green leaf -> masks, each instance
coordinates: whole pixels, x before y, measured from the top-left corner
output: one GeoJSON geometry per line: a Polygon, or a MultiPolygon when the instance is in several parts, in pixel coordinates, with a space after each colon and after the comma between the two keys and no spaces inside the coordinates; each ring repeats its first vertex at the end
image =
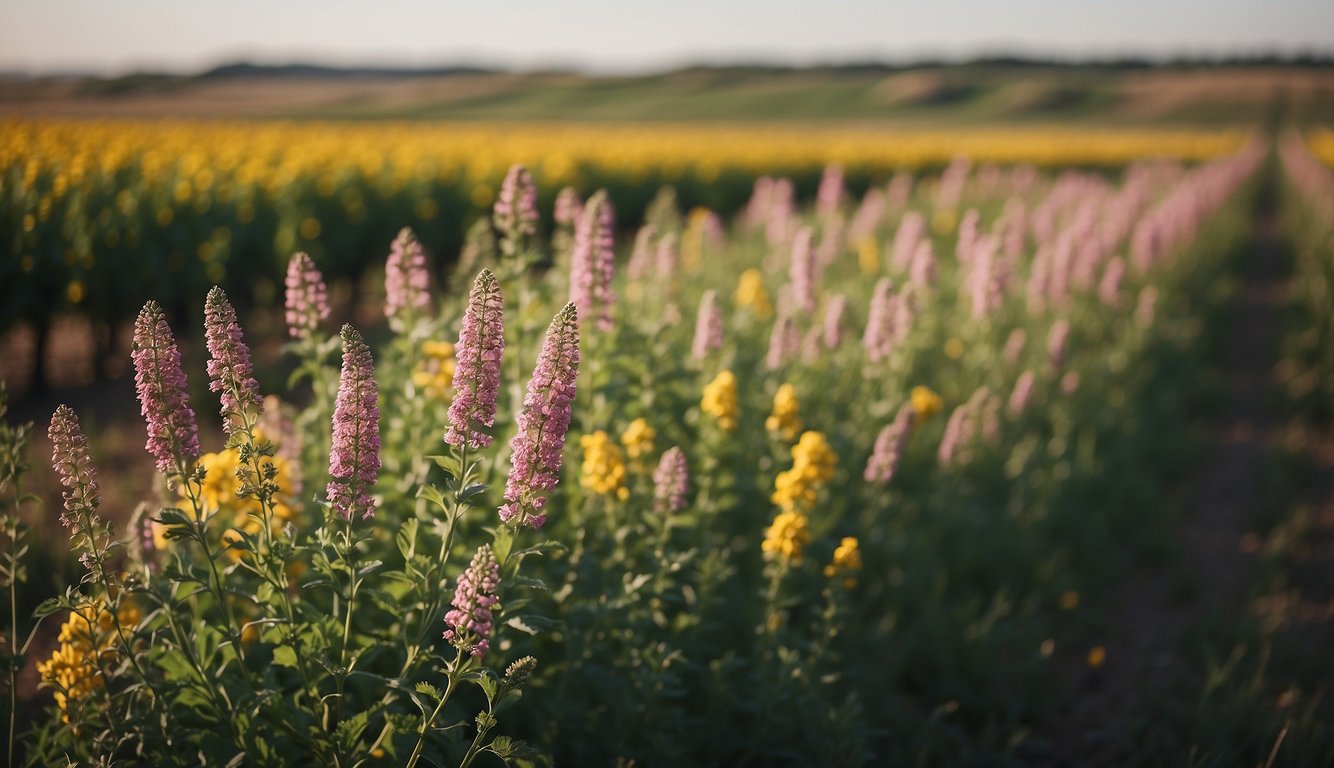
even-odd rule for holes
{"type": "Polygon", "coordinates": [[[63,608],[63,600],[59,597],[54,597],[45,600],[37,606],[33,613],[33,618],[41,618],[53,614],[63,608]]]}
{"type": "Polygon", "coordinates": [[[432,701],[439,702],[443,697],[443,693],[435,686],[427,682],[423,681],[417,683],[413,690],[431,698],[432,701]]]}
{"type": "Polygon", "coordinates": [[[168,526],[181,526],[192,527],[195,521],[182,510],[175,508],[162,508],[154,519],[155,521],[168,526]]]}
{"type": "Polygon", "coordinates": [[[501,524],[495,529],[493,547],[493,551],[497,561],[503,564],[508,560],[514,543],[514,532],[509,526],[501,524]]]}
{"type": "Polygon", "coordinates": [[[339,723],[335,731],[335,736],[347,751],[352,751],[365,730],[370,716],[370,710],[366,710],[346,719],[339,723]]]}
{"type": "Polygon", "coordinates": [[[287,645],[281,645],[274,648],[273,655],[273,663],[278,666],[293,668],[298,668],[298,658],[295,649],[287,645]]]}
{"type": "Polygon", "coordinates": [[[457,498],[461,502],[468,501],[486,491],[487,485],[484,483],[474,483],[462,489],[459,493],[457,498]]]}
{"type": "Polygon", "coordinates": [[[442,469],[453,477],[458,477],[462,475],[462,467],[460,459],[456,456],[452,455],[430,455],[426,457],[432,460],[442,469]]]}
{"type": "Polygon", "coordinates": [[[497,680],[489,674],[484,672],[476,677],[475,682],[484,692],[490,704],[494,706],[495,697],[498,687],[497,680]]]}
{"type": "Polygon", "coordinates": [[[431,484],[425,484],[420,487],[417,496],[423,498],[436,505],[443,511],[448,511],[449,507],[441,490],[431,484]]]}
{"type": "Polygon", "coordinates": [[[416,538],[419,524],[417,518],[411,517],[406,520],[399,529],[395,536],[396,543],[405,561],[411,561],[415,553],[416,538]]]}

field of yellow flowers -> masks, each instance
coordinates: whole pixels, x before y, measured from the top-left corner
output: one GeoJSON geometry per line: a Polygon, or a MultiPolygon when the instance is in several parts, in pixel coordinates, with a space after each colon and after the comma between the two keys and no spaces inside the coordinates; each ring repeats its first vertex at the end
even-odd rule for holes
{"type": "MultiPolygon", "coordinates": [[[[991,135],[953,138],[713,129],[11,123],[4,162],[23,292],[47,278],[67,303],[118,302],[134,325],[130,359],[155,489],[123,525],[100,512],[100,488],[111,485],[76,410],[62,404],[43,425],[62,490],[40,513],[64,526],[78,574],[65,584],[20,569],[32,532],[7,516],[3,579],[12,606],[23,589],[54,596],[9,622],[10,684],[30,665],[51,697],[25,728],[9,727],[25,764],[280,765],[1022,765],[1068,760],[1049,724],[1072,703],[1071,676],[1121,672],[1099,605],[1139,560],[1162,553],[1177,512],[1172,494],[1191,465],[1192,406],[1209,387],[1210,318],[1227,302],[1233,254],[1246,246],[1257,191],[1278,172],[1263,139],[1233,135],[991,135]],[[361,329],[332,316],[330,282],[363,271],[381,278],[382,320],[361,329]],[[257,372],[252,316],[283,312],[287,381],[257,372]],[[281,281],[282,309],[232,299],[259,279],[281,281]],[[41,622],[56,639],[50,655],[27,657],[41,622]],[[457,259],[445,237],[476,217],[457,259]],[[744,181],[748,197],[695,205],[744,181]]],[[[1334,736],[1316,687],[1302,716],[1258,708],[1242,736],[1126,718],[1106,759],[1126,765],[1218,755],[1216,763],[1261,764],[1278,738],[1271,765],[1321,764],[1334,757],[1334,736]]],[[[0,425],[0,483],[20,513],[36,505],[21,494],[32,427],[0,425]]],[[[1334,187],[1300,136],[1283,146],[1291,178],[1323,190],[1334,187]]],[[[1317,317],[1329,298],[1311,293],[1302,306],[1317,317]]]]}
{"type": "Polygon", "coordinates": [[[44,334],[56,312],[71,310],[98,325],[98,338],[109,339],[138,309],[127,298],[141,285],[171,308],[213,284],[223,284],[247,304],[256,288],[281,282],[284,254],[303,249],[316,256],[331,279],[359,278],[398,226],[410,225],[448,261],[461,243],[471,212],[493,202],[498,180],[512,163],[526,163],[543,184],[545,205],[566,185],[586,194],[607,187],[625,215],[639,216],[659,184],[672,183],[685,203],[729,213],[743,203],[752,179],[765,173],[791,176],[809,193],[825,164],[843,164],[855,189],[891,172],[939,169],[960,155],[982,164],[1116,168],[1143,157],[1164,156],[1194,161],[1236,150],[1245,137],[1238,132],[1032,129],[897,132],[850,128],[702,125],[481,124],[134,121],[81,121],[7,118],[0,126],[0,204],[8,214],[0,221],[0,332],[24,321],[44,334]]]}

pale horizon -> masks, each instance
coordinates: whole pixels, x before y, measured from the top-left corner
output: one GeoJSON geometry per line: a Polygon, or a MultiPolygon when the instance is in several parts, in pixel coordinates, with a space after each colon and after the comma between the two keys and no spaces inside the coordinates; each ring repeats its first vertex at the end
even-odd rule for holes
{"type": "Polygon", "coordinates": [[[40,75],[84,73],[112,76],[145,71],[191,74],[229,63],[410,67],[467,66],[521,71],[554,68],[609,74],[637,74],[694,65],[763,64],[801,66],[868,62],[905,63],[926,59],[952,61],[1002,55],[1077,61],[1134,58],[1154,60],[1334,54],[1334,3],[1309,0],[1275,0],[1270,3],[1188,0],[1168,4],[1134,0],[1114,4],[1027,0],[998,4],[952,0],[929,6],[837,0],[821,5],[745,0],[728,3],[642,1],[632,7],[609,0],[575,0],[558,4],[513,0],[502,7],[417,0],[387,0],[371,11],[347,0],[237,1],[221,7],[165,0],[141,0],[137,3],[84,0],[7,0],[0,16],[0,71],[40,75]]]}

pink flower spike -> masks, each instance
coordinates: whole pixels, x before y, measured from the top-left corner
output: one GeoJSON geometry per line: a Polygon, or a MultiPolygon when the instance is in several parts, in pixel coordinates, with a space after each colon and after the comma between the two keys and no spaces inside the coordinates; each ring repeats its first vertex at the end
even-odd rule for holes
{"type": "Polygon", "coordinates": [[[489,649],[489,640],[496,616],[500,609],[498,593],[500,582],[500,568],[490,544],[483,544],[476,552],[467,569],[459,575],[454,595],[451,602],[452,609],[443,617],[447,628],[442,636],[460,650],[480,660],[489,649]]]}
{"type": "Polygon", "coordinates": [[[536,235],[539,216],[537,205],[537,189],[527,168],[516,164],[510,168],[505,177],[493,209],[493,218],[496,228],[502,234],[501,247],[503,255],[511,257],[522,251],[527,241],[536,235]]]}
{"type": "Polygon", "coordinates": [[[429,276],[424,252],[420,243],[410,228],[404,228],[394,240],[385,266],[385,290],[386,296],[385,315],[389,318],[397,318],[406,313],[424,312],[430,306],[429,285],[429,276]]]}
{"type": "Polygon", "coordinates": [[[375,502],[368,492],[376,481],[380,463],[379,411],[377,403],[378,391],[374,376],[374,365],[371,353],[360,334],[349,324],[342,328],[343,350],[342,367],[332,420],[333,430],[329,469],[330,481],[327,487],[327,497],[332,507],[349,520],[358,512],[364,518],[370,518],[375,510],[375,502]]]}
{"type": "Polygon", "coordinates": [[[689,479],[688,467],[685,455],[681,448],[675,446],[664,452],[653,475],[654,489],[654,512],[659,515],[674,514],[685,508],[689,479]]]}
{"type": "Polygon", "coordinates": [[[605,332],[614,328],[611,311],[617,299],[612,285],[614,266],[613,236],[614,224],[614,213],[605,191],[600,190],[589,199],[582,212],[576,228],[571,264],[569,301],[575,305],[581,318],[590,319],[595,317],[598,330],[605,332]]]}
{"type": "Polygon", "coordinates": [[[326,286],[322,275],[310,257],[306,253],[296,252],[290,260],[285,280],[285,298],[286,320],[291,338],[307,339],[317,330],[321,322],[327,319],[330,313],[326,286]]]}
{"type": "Polygon", "coordinates": [[[540,528],[546,517],[540,513],[547,501],[545,494],[557,485],[562,462],[562,452],[572,413],[572,403],[575,396],[580,358],[578,312],[572,303],[566,305],[553,319],[549,327],[525,396],[522,409],[516,419],[518,430],[510,442],[512,467],[506,486],[503,505],[499,511],[502,522],[540,528]]]}
{"type": "Polygon", "coordinates": [[[708,290],[703,294],[699,308],[692,345],[692,356],[698,360],[705,360],[710,353],[720,348],[723,342],[723,320],[722,311],[718,303],[716,291],[708,290]]]}
{"type": "Polygon", "coordinates": [[[483,269],[473,283],[456,348],[456,365],[453,381],[455,396],[449,411],[450,424],[443,440],[451,445],[473,449],[489,446],[493,438],[481,430],[494,425],[497,395],[501,377],[501,365],[504,349],[504,302],[499,281],[489,269],[483,269]]]}
{"type": "Polygon", "coordinates": [[[157,469],[167,475],[171,484],[183,477],[201,452],[195,415],[188,403],[188,386],[181,364],[180,354],[161,307],[156,302],[149,300],[136,318],[131,356],[134,364],[136,389],[148,435],[146,449],[155,457],[157,469]]]}
{"type": "Polygon", "coordinates": [[[257,420],[262,410],[262,402],[254,376],[249,349],[245,342],[235,311],[221,288],[215,285],[210,291],[205,302],[205,331],[207,347],[210,353],[207,369],[210,379],[210,390],[220,394],[224,430],[230,435],[247,422],[257,420]]]}
{"type": "Polygon", "coordinates": [[[59,518],[62,525],[74,530],[81,512],[93,515],[99,505],[100,499],[96,469],[89,454],[87,439],[82,431],[76,414],[68,405],[61,405],[55,411],[50,422],[48,434],[53,447],[52,466],[59,477],[64,490],[62,494],[64,509],[59,518]]]}

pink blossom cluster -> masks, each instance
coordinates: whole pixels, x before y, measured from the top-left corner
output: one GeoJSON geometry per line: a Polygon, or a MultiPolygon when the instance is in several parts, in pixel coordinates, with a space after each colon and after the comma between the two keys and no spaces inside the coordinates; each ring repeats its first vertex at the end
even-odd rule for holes
{"type": "Polygon", "coordinates": [[[195,415],[188,403],[188,385],[181,364],[181,357],[163,310],[156,302],[149,300],[135,320],[131,357],[135,368],[136,389],[148,435],[146,449],[155,458],[158,471],[166,473],[172,482],[185,474],[201,453],[195,415]]]}
{"type": "Polygon", "coordinates": [[[488,652],[495,617],[500,608],[498,593],[500,585],[500,566],[490,545],[484,543],[475,553],[468,567],[458,577],[450,611],[443,617],[447,628],[442,636],[458,649],[479,659],[488,652]]]}
{"type": "Polygon", "coordinates": [[[363,519],[374,515],[376,504],[369,491],[376,481],[380,463],[378,389],[374,376],[374,365],[371,352],[360,334],[350,325],[345,325],[341,333],[343,344],[342,366],[332,421],[333,428],[329,467],[330,482],[327,487],[327,497],[333,509],[349,520],[359,514],[363,519]]]}
{"type": "Polygon", "coordinates": [[[456,447],[474,449],[490,446],[493,437],[483,430],[493,426],[504,350],[504,302],[498,278],[488,269],[483,269],[474,281],[462,322],[455,355],[456,363],[453,379],[454,398],[449,409],[449,426],[444,437],[445,442],[456,447]]]}
{"type": "Polygon", "coordinates": [[[578,313],[573,303],[566,305],[556,316],[549,327],[525,396],[522,409],[516,419],[518,431],[510,442],[512,467],[507,480],[500,516],[503,522],[539,528],[545,523],[546,515],[540,513],[546,504],[546,493],[557,486],[562,462],[562,453],[572,414],[572,404],[575,397],[580,359],[578,313]]]}

